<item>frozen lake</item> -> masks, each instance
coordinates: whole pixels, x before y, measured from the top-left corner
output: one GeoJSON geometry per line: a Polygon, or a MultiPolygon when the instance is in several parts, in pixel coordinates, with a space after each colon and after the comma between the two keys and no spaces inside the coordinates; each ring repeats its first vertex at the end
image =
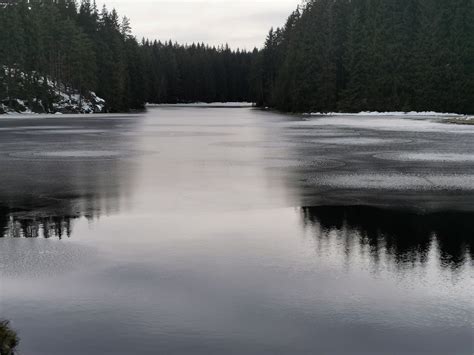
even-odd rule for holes
{"type": "Polygon", "coordinates": [[[0,319],[9,319],[21,338],[21,355],[186,354],[469,354],[473,354],[474,186],[474,127],[440,123],[436,117],[419,119],[364,116],[305,117],[275,114],[244,107],[164,107],[153,107],[139,115],[0,117],[0,235],[0,319]]]}

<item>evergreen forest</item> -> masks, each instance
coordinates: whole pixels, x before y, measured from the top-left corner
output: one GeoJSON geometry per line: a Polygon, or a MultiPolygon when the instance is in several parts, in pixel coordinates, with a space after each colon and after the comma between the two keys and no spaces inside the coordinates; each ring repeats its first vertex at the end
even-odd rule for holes
{"type": "Polygon", "coordinates": [[[256,86],[255,100],[259,105],[273,107],[283,111],[302,112],[418,111],[474,113],[474,0],[312,0],[292,13],[284,27],[269,31],[264,50],[259,54],[258,64],[259,80],[256,86]]]}
{"type": "Polygon", "coordinates": [[[63,91],[86,97],[93,92],[105,100],[104,112],[122,112],[143,108],[145,103],[173,103],[246,101],[288,112],[428,111],[474,113],[474,0],[306,0],[291,14],[283,27],[270,30],[262,49],[250,51],[229,48],[226,44],[216,48],[201,44],[179,44],[168,41],[137,39],[132,32],[130,21],[105,7],[98,9],[96,3],[88,0],[0,0],[0,102],[6,105],[14,98],[20,98],[32,106],[40,104],[44,112],[52,112],[55,98],[49,87],[61,87],[63,91]]]}
{"type": "Polygon", "coordinates": [[[249,80],[253,54],[223,46],[216,48],[202,44],[180,45],[175,43],[144,40],[139,41],[133,36],[129,19],[119,16],[115,10],[109,11],[105,6],[99,11],[95,2],[84,0],[79,4],[72,0],[0,0],[0,67],[0,101],[7,105],[14,98],[20,98],[32,108],[40,103],[45,112],[52,112],[56,92],[86,96],[93,92],[105,100],[105,112],[120,112],[143,108],[146,102],[154,103],[251,101],[249,80]],[[51,86],[59,89],[51,91],[51,86]]]}

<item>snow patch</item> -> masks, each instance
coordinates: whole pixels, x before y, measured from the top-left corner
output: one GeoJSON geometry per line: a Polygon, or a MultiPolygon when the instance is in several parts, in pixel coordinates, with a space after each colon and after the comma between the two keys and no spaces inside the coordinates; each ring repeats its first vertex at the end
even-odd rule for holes
{"type": "MultiPolygon", "coordinates": [[[[16,98],[0,97],[0,114],[12,114],[54,113],[58,114],[67,113],[81,113],[88,114],[105,112],[105,100],[99,97],[93,92],[89,92],[82,95],[76,90],[61,83],[56,83],[48,78],[41,77],[35,82],[38,87],[36,92],[43,92],[43,97],[32,98],[29,103],[26,98],[20,97],[16,98]],[[44,102],[43,100],[50,102],[44,102]]],[[[16,71],[15,76],[21,80],[26,80],[28,75],[15,69],[10,69],[4,66],[0,68],[0,85],[5,85],[2,78],[16,71]]]]}

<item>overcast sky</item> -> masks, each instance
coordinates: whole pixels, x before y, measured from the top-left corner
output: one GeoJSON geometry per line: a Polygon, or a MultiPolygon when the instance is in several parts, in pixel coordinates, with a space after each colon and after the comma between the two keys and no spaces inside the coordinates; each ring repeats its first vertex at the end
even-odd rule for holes
{"type": "Polygon", "coordinates": [[[110,9],[115,7],[121,17],[125,15],[131,19],[134,34],[140,39],[144,36],[151,39],[170,40],[177,41],[181,43],[203,42],[213,45],[227,43],[233,48],[242,48],[251,49],[262,46],[266,35],[271,26],[276,27],[283,25],[290,13],[300,4],[302,0],[101,0],[96,0],[100,7],[104,2],[110,9]]]}

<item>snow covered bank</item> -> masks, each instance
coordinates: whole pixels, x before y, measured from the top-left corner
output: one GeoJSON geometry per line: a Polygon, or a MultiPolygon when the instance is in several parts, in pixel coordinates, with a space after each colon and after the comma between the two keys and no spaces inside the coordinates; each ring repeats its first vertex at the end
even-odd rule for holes
{"type": "Polygon", "coordinates": [[[105,104],[105,100],[97,96],[94,92],[90,92],[86,97],[76,94],[69,95],[62,92],[56,92],[60,98],[59,102],[53,105],[58,112],[63,113],[83,113],[87,114],[96,113],[100,113],[104,112],[105,104]]]}
{"type": "Polygon", "coordinates": [[[18,98],[14,99],[3,99],[0,103],[0,114],[9,114],[56,113],[60,113],[64,114],[71,113],[78,113],[87,114],[104,112],[105,101],[92,92],[85,96],[77,94],[68,95],[58,90],[55,90],[52,102],[48,109],[41,99],[35,98],[30,102],[18,98]]]}
{"type": "Polygon", "coordinates": [[[34,72],[28,75],[22,72],[13,70],[3,67],[0,71],[0,114],[13,114],[52,113],[80,113],[87,114],[104,112],[105,106],[105,100],[99,97],[93,92],[88,92],[81,95],[77,90],[60,83],[56,83],[44,77],[37,77],[34,72]],[[14,97],[8,97],[8,88],[9,84],[15,87],[14,97]]]}

